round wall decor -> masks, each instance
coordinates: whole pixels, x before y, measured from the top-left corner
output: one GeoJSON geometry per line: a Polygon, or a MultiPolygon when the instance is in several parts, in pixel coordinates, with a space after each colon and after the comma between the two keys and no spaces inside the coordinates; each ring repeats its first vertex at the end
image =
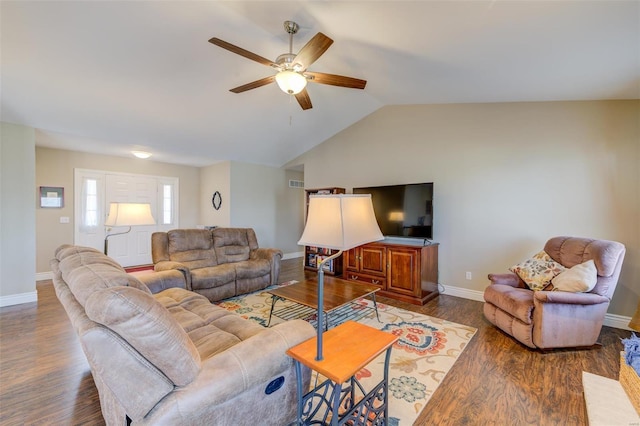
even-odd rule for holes
{"type": "Polygon", "coordinates": [[[213,208],[216,210],[219,210],[221,206],[222,202],[222,198],[220,193],[219,191],[215,191],[215,193],[214,193],[211,201],[212,201],[213,208]]]}

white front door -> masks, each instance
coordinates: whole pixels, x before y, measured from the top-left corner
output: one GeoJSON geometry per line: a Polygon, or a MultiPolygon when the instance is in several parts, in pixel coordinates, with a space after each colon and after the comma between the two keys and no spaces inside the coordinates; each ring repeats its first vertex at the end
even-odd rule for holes
{"type": "Polygon", "coordinates": [[[124,266],[144,265],[152,263],[151,252],[151,234],[157,230],[166,230],[178,227],[178,178],[159,177],[86,170],[75,170],[75,234],[74,238],[75,244],[83,245],[103,250],[106,235],[108,231],[108,255],[124,266]],[[143,226],[133,226],[128,233],[129,227],[119,227],[108,230],[104,227],[111,202],[124,202],[149,203],[157,225],[143,226]]]}

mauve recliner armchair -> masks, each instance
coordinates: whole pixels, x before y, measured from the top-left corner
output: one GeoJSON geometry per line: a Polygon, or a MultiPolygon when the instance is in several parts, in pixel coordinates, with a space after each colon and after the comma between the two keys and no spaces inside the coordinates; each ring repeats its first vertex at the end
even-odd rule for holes
{"type": "Polygon", "coordinates": [[[587,347],[595,344],[599,336],[605,315],[617,284],[625,252],[625,246],[619,242],[562,236],[552,238],[545,244],[544,251],[555,261],[568,268],[593,259],[597,272],[597,281],[595,286],[590,292],[578,293],[559,291],[531,291],[516,273],[489,274],[490,285],[484,291],[484,315],[493,324],[530,348],[546,349],[572,347],[587,347]]]}

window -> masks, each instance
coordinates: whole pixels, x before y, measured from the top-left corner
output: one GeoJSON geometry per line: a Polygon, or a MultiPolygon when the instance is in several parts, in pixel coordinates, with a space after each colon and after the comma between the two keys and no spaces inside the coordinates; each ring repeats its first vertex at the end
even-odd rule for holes
{"type": "Polygon", "coordinates": [[[161,199],[162,205],[162,214],[161,225],[169,225],[173,224],[173,184],[162,184],[162,195],[161,199]]]}
{"type": "Polygon", "coordinates": [[[99,224],[99,218],[98,189],[98,183],[97,179],[89,178],[84,178],[83,186],[82,190],[83,194],[82,199],[83,206],[82,207],[82,227],[86,230],[97,227],[99,224]]]}

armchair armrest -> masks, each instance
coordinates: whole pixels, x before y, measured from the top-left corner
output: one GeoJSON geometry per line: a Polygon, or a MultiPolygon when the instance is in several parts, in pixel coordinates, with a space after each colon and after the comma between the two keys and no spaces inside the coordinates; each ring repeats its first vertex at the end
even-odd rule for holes
{"type": "Polygon", "coordinates": [[[534,300],[539,303],[569,304],[582,305],[593,305],[610,302],[608,298],[594,293],[576,293],[560,291],[538,291],[534,293],[534,300]]]}
{"type": "Polygon", "coordinates": [[[517,274],[513,273],[503,273],[499,274],[489,274],[488,278],[491,282],[491,284],[497,284],[508,285],[517,288],[526,288],[526,286],[517,274]]]}
{"type": "Polygon", "coordinates": [[[161,261],[153,265],[156,272],[172,270],[176,270],[180,271],[183,275],[185,280],[185,285],[187,290],[192,290],[190,270],[187,266],[179,262],[171,261],[161,261]]]}

